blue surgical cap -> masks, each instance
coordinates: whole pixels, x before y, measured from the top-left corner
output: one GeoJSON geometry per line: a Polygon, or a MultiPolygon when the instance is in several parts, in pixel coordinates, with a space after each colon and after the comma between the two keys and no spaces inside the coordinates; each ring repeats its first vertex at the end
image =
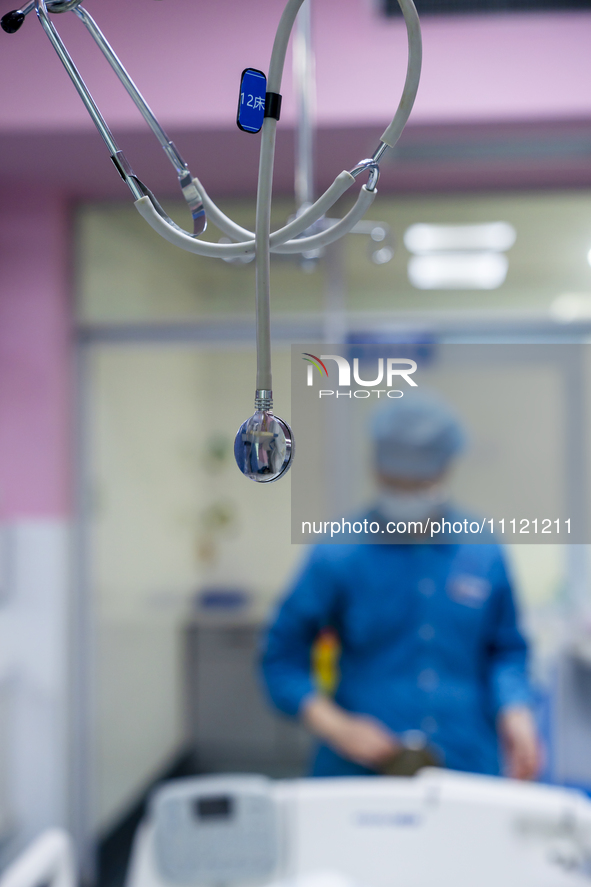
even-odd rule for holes
{"type": "Polygon", "coordinates": [[[370,427],[376,466],[379,471],[388,476],[422,480],[437,476],[445,470],[452,459],[465,448],[466,437],[462,424],[449,406],[434,395],[413,391],[381,408],[374,413],[370,427]]]}

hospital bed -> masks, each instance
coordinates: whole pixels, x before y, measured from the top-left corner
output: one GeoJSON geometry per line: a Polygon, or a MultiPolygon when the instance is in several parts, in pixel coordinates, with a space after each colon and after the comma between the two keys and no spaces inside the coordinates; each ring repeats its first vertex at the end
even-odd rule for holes
{"type": "Polygon", "coordinates": [[[591,884],[591,801],[575,790],[429,769],[412,778],[344,778],[273,781],[254,775],[205,776],[169,782],[156,790],[135,839],[126,887],[173,887],[177,885],[289,885],[293,887],[529,887],[560,887],[591,884]]]}

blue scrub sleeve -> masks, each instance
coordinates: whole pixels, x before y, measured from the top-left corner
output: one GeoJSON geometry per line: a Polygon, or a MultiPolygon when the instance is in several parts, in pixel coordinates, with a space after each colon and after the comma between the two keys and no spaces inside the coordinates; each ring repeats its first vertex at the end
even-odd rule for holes
{"type": "Polygon", "coordinates": [[[497,590],[495,597],[495,608],[489,645],[491,691],[495,715],[505,707],[532,704],[532,693],[528,678],[528,651],[526,641],[519,627],[517,610],[510,582],[501,557],[500,556],[497,590]]]}
{"type": "Polygon", "coordinates": [[[298,714],[304,699],[316,692],[312,678],[310,656],[313,643],[321,629],[331,624],[339,588],[336,578],[320,548],[315,549],[291,591],[280,606],[265,638],[261,663],[264,682],[273,704],[284,713],[293,716],[298,714]]]}

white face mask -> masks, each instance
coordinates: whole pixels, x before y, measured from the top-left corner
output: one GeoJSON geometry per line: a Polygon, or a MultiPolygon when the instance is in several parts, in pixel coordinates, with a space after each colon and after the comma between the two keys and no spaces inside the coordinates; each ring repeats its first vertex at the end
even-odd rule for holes
{"type": "Polygon", "coordinates": [[[377,507],[384,518],[389,521],[423,521],[440,513],[448,500],[447,489],[441,483],[426,488],[413,491],[397,491],[383,488],[378,496],[377,507]]]}

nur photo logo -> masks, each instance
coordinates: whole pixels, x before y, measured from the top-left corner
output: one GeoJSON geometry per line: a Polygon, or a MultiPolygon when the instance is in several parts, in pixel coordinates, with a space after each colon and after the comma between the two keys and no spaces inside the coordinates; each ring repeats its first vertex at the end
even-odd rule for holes
{"type": "Polygon", "coordinates": [[[376,376],[372,379],[362,379],[360,373],[359,358],[354,358],[352,368],[349,360],[341,355],[329,354],[317,356],[307,352],[302,352],[302,359],[307,362],[307,387],[314,387],[315,369],[320,373],[321,381],[329,377],[329,371],[324,361],[333,361],[336,365],[338,375],[337,388],[350,390],[318,389],[319,398],[335,396],[342,397],[368,398],[374,395],[378,398],[383,394],[392,399],[403,397],[404,391],[393,388],[394,384],[403,381],[409,386],[418,387],[412,376],[418,369],[417,362],[409,358],[377,357],[376,376]],[[351,377],[353,377],[353,384],[361,387],[353,388],[351,377]],[[384,384],[383,388],[377,387],[384,384]]]}

